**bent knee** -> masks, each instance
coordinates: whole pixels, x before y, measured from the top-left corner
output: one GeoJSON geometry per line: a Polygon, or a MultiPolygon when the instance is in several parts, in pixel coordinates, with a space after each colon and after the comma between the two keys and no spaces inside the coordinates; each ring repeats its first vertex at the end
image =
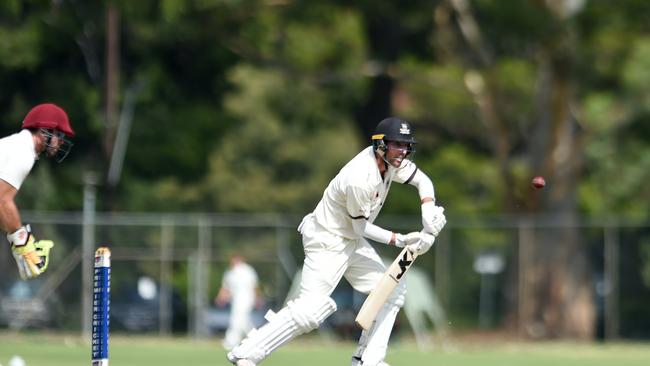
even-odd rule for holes
{"type": "Polygon", "coordinates": [[[337,306],[333,299],[328,296],[316,295],[306,295],[298,298],[287,303],[287,307],[292,318],[296,324],[304,333],[315,329],[328,317],[337,310],[337,306]]]}

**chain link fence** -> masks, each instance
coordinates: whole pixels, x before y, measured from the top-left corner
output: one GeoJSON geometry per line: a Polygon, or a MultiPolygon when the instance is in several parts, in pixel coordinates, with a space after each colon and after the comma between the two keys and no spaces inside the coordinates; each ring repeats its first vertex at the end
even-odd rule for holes
{"type": "MultiPolygon", "coordinates": [[[[0,251],[0,263],[4,269],[0,282],[0,327],[17,328],[42,328],[90,333],[90,304],[93,254],[96,247],[109,246],[112,253],[111,331],[156,333],[161,335],[188,334],[194,337],[205,337],[222,330],[224,324],[216,324],[220,318],[212,300],[217,292],[230,255],[236,253],[244,255],[258,272],[267,307],[277,309],[282,306],[303,258],[301,242],[296,228],[301,218],[276,214],[235,215],[229,214],[92,213],[86,212],[25,212],[22,220],[31,224],[37,239],[50,239],[55,241],[48,273],[33,281],[19,281],[9,249],[0,251]]],[[[516,331],[525,332],[517,318],[525,304],[525,272],[520,266],[526,245],[543,246],[548,244],[536,240],[534,229],[553,230],[571,225],[584,243],[597,312],[598,336],[605,339],[650,337],[650,317],[646,310],[650,305],[650,290],[643,276],[649,265],[643,253],[650,254],[650,229],[641,221],[616,219],[565,221],[552,217],[520,217],[496,216],[471,219],[450,218],[434,249],[418,259],[415,266],[423,271],[431,282],[452,327],[489,329],[511,327],[516,331]]],[[[398,231],[418,230],[420,216],[382,216],[378,224],[398,231]]],[[[397,254],[395,248],[377,244],[381,256],[391,259],[397,254]]],[[[353,291],[343,283],[340,291],[353,291]]]]}

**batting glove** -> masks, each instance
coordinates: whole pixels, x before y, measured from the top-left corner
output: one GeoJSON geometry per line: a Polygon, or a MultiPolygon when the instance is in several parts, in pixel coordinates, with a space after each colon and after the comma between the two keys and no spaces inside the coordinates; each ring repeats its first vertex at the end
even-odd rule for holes
{"type": "Polygon", "coordinates": [[[420,240],[416,243],[411,244],[408,246],[410,251],[421,255],[427,252],[432,246],[435,240],[435,236],[424,231],[422,231],[420,236],[420,240]]]}
{"type": "Polygon", "coordinates": [[[52,241],[44,240],[36,242],[31,232],[30,225],[21,226],[21,227],[13,233],[7,234],[7,238],[10,244],[13,256],[16,262],[21,279],[25,280],[34,278],[38,276],[46,270],[49,263],[49,254],[50,250],[54,245],[52,241]]]}
{"type": "Polygon", "coordinates": [[[444,214],[444,208],[440,206],[436,206],[434,202],[427,202],[421,205],[422,218],[422,222],[424,230],[428,233],[432,234],[434,237],[438,235],[446,223],[446,218],[444,214]]]}
{"type": "Polygon", "coordinates": [[[396,233],[395,236],[395,246],[402,248],[406,246],[418,243],[420,240],[421,233],[419,232],[411,232],[407,234],[400,234],[396,233]]]}

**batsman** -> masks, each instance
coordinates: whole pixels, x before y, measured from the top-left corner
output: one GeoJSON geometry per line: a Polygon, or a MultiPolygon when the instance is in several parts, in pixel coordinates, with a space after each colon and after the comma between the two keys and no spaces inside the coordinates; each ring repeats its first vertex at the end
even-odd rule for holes
{"type": "MultiPolygon", "coordinates": [[[[298,296],[277,313],[270,311],[266,316],[267,323],[257,329],[253,329],[242,342],[227,354],[228,360],[238,366],[256,366],[276,349],[297,336],[318,328],[325,319],[338,309],[330,295],[343,277],[359,292],[370,294],[387,269],[377,252],[366,239],[401,248],[408,246],[413,253],[422,254],[429,250],[446,222],[442,207],[436,206],[433,183],[411,160],[416,144],[410,123],[399,118],[392,117],[381,120],[372,136],[372,145],[364,149],[345,165],[329,184],[315,210],[304,217],[298,229],[302,236],[305,257],[298,296]],[[423,230],[405,234],[393,232],[373,224],[383,205],[393,181],[416,187],[420,196],[423,230]]],[[[361,334],[358,347],[351,360],[351,366],[387,366],[384,360],[390,335],[397,315],[404,303],[406,290],[404,280],[400,282],[378,313],[372,326],[361,334]]]]}
{"type": "Polygon", "coordinates": [[[22,131],[0,139],[0,227],[5,233],[18,268],[20,276],[23,280],[37,277],[47,269],[49,261],[49,253],[54,243],[49,240],[43,240],[37,241],[32,234],[30,226],[22,223],[19,211],[14,200],[17,193],[36,161],[41,157],[53,158],[60,163],[68,154],[72,145],[68,138],[74,136],[67,114],[62,108],[54,104],[47,103],[37,105],[28,112],[22,123],[22,131]]]}

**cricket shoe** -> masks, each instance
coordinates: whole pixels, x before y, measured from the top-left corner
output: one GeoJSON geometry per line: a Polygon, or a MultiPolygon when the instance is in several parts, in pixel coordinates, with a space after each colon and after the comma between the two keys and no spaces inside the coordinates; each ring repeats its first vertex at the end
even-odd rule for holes
{"type": "Polygon", "coordinates": [[[256,366],[252,361],[245,359],[240,359],[239,361],[238,359],[235,365],[238,366],[256,366]]]}
{"type": "Polygon", "coordinates": [[[227,358],[233,365],[240,366],[255,366],[257,365],[253,362],[247,359],[238,359],[234,356],[232,352],[227,353],[227,358]]]}
{"type": "MultiPolygon", "coordinates": [[[[354,356],[353,358],[352,356],[351,366],[363,366],[365,365],[361,359],[360,357],[354,356]]],[[[375,365],[376,366],[390,366],[390,365],[382,361],[375,365]]]]}
{"type": "Polygon", "coordinates": [[[239,359],[233,362],[233,364],[237,366],[256,366],[256,364],[251,361],[247,359],[239,359]]]}

